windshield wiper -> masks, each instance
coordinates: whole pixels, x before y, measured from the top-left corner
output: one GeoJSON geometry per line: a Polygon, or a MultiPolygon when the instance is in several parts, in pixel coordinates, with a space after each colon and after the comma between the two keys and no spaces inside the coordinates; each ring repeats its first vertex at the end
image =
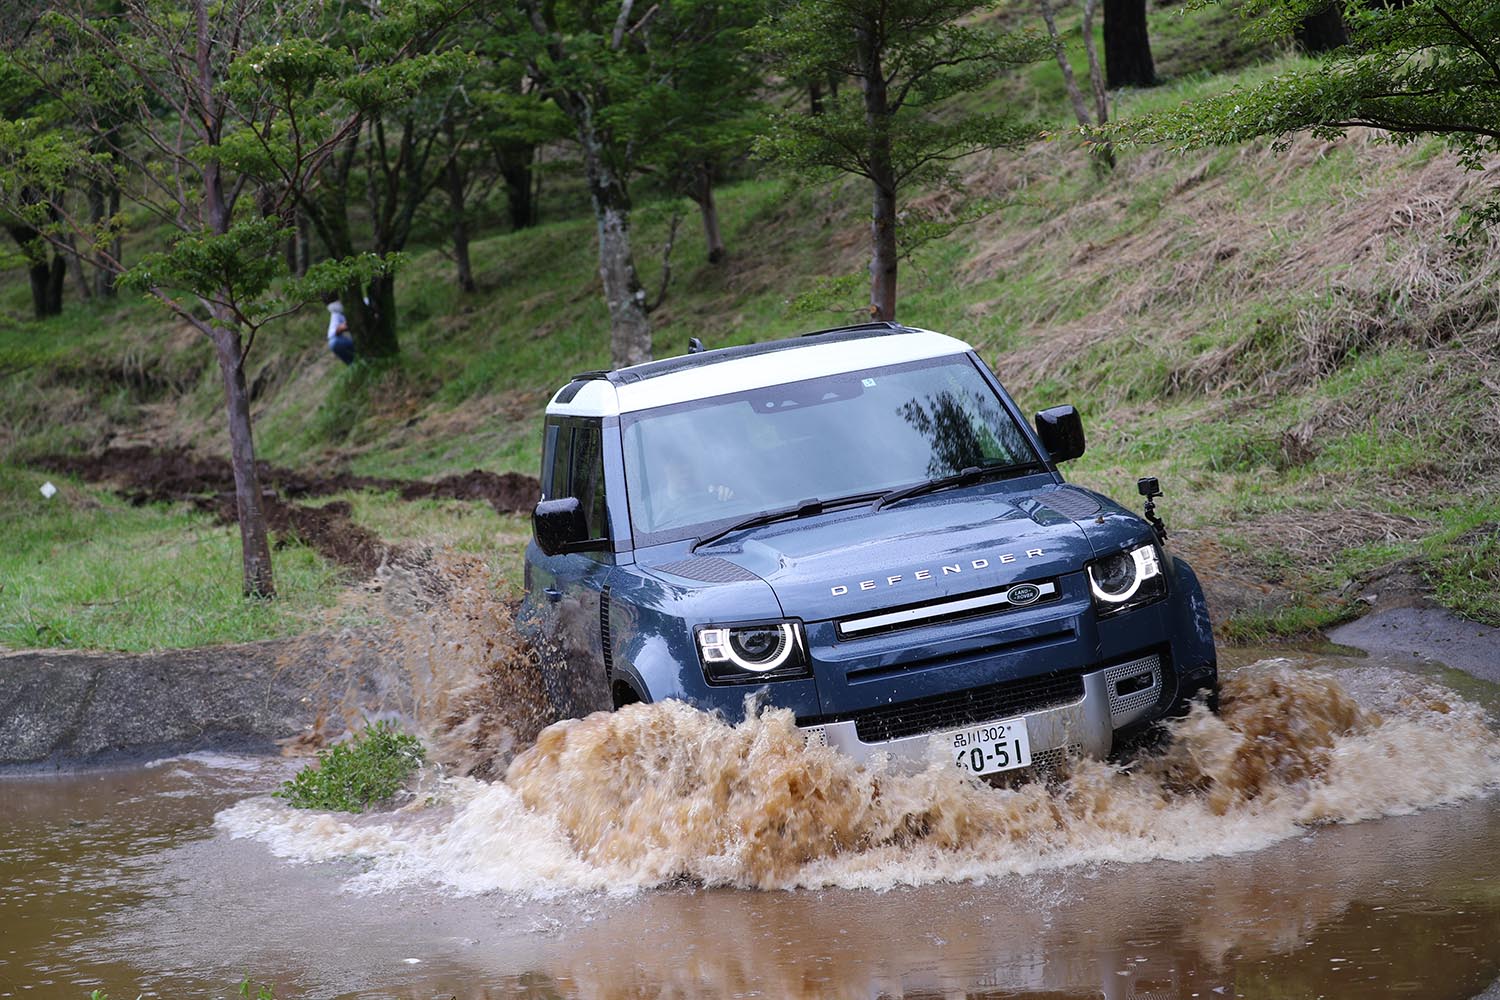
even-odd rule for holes
{"type": "Polygon", "coordinates": [[[878,491],[835,498],[827,501],[814,498],[804,500],[795,505],[759,513],[698,539],[690,548],[689,552],[696,552],[699,548],[712,543],[736,532],[785,520],[793,520],[816,515],[837,507],[855,503],[861,503],[879,496],[878,491]]]}
{"type": "Polygon", "coordinates": [[[873,505],[873,509],[877,510],[909,498],[955,487],[977,483],[993,478],[999,478],[1024,471],[1043,469],[1039,462],[1025,462],[1016,464],[968,467],[957,473],[891,491],[880,496],[873,505]]]}

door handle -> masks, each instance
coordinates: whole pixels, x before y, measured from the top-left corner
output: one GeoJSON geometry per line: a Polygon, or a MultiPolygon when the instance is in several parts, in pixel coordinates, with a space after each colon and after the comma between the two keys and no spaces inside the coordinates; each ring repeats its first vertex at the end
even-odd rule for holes
{"type": "Polygon", "coordinates": [[[562,594],[559,590],[553,587],[546,587],[543,592],[550,603],[555,603],[561,600],[562,594]]]}

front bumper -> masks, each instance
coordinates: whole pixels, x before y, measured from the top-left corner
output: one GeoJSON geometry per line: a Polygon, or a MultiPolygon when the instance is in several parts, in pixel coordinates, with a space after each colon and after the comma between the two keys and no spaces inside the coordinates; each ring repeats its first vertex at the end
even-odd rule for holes
{"type": "Polygon", "coordinates": [[[936,760],[951,762],[951,735],[980,725],[1017,718],[1024,719],[1031,750],[1032,766],[1053,763],[1076,752],[1104,758],[1112,748],[1115,731],[1152,719],[1164,703],[1162,688],[1166,678],[1161,655],[1154,653],[1083,674],[1083,696],[1072,702],[1013,715],[978,720],[895,739],[869,743],[859,737],[856,720],[829,722],[800,727],[809,745],[833,747],[862,763],[886,757],[902,769],[917,770],[936,760]]]}

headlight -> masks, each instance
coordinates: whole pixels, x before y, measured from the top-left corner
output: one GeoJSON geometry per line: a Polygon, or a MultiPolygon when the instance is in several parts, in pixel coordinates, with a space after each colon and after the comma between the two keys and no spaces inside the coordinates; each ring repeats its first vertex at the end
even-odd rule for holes
{"type": "Polygon", "coordinates": [[[1109,556],[1088,565],[1087,571],[1096,611],[1099,617],[1106,617],[1158,600],[1166,595],[1167,586],[1159,551],[1153,543],[1109,556]]]}
{"type": "Polygon", "coordinates": [[[705,670],[710,681],[738,683],[806,676],[808,667],[800,625],[794,622],[784,621],[749,625],[701,628],[697,634],[697,642],[705,670]]]}

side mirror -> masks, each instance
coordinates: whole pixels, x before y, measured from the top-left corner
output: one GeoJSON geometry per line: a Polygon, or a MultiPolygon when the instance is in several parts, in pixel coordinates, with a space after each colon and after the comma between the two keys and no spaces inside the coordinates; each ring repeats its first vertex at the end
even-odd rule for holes
{"type": "Polygon", "coordinates": [[[1085,439],[1080,417],[1073,405],[1061,405],[1038,412],[1035,416],[1035,426],[1043,444],[1055,464],[1082,456],[1085,450],[1085,439]]]}
{"type": "Polygon", "coordinates": [[[566,550],[570,545],[587,540],[588,534],[582,506],[577,498],[565,497],[538,503],[534,510],[532,519],[534,536],[540,549],[548,556],[556,555],[566,550]]]}

